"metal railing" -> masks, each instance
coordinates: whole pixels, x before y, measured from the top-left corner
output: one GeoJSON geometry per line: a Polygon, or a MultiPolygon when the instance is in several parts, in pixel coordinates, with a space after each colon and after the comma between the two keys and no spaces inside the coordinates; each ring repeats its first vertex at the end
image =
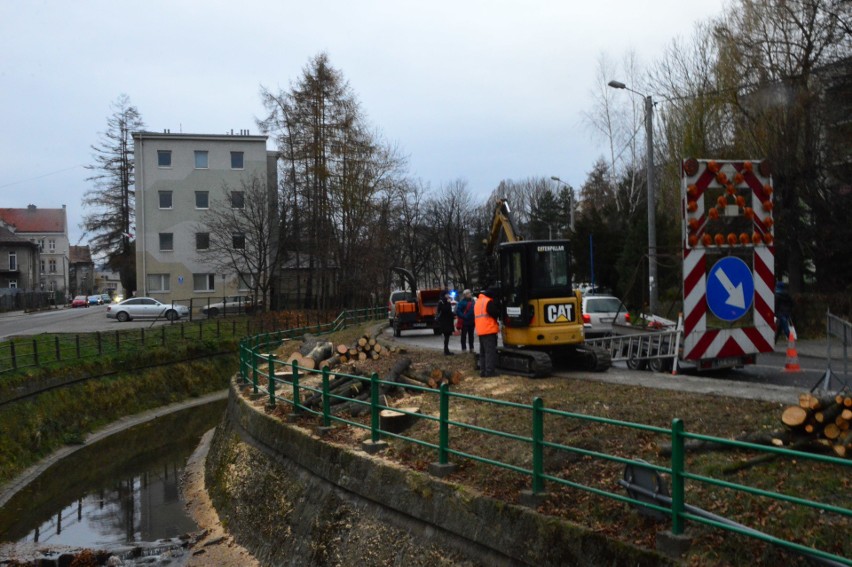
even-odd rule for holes
{"type": "MultiPolygon", "coordinates": [[[[398,387],[398,383],[383,381],[374,373],[368,378],[323,370],[310,370],[278,359],[271,353],[285,341],[299,336],[310,330],[302,328],[245,338],[240,346],[240,380],[251,387],[254,393],[268,398],[269,405],[288,404],[294,416],[315,416],[326,428],[335,423],[367,430],[372,444],[389,437],[434,450],[437,466],[452,466],[448,460],[452,456],[511,471],[529,477],[532,495],[544,494],[546,483],[577,489],[664,514],[670,519],[673,534],[683,534],[686,520],[758,539],[830,564],[852,565],[852,560],[743,526],[701,511],[688,503],[687,483],[729,490],[817,510],[821,514],[830,514],[852,519],[852,509],[796,496],[727,481],[690,471],[684,446],[687,440],[705,441],[761,453],[788,457],[801,463],[814,462],[840,467],[839,478],[852,472],[852,461],[828,456],[719,438],[686,431],[682,419],[673,419],[670,429],[547,408],[542,398],[535,398],[531,405],[475,396],[451,391],[445,383],[439,389],[406,384],[406,389],[437,397],[438,416],[413,412],[381,403],[381,388],[398,387]],[[552,453],[571,454],[612,463],[644,468],[655,474],[667,474],[671,482],[671,496],[668,503],[618,494],[602,488],[546,472],[545,449],[552,453]],[[578,420],[585,423],[610,426],[659,435],[672,440],[671,458],[666,465],[649,463],[556,442],[546,436],[546,432],[565,431],[567,420],[578,420]],[[472,403],[528,414],[528,434],[500,430],[451,419],[451,404],[472,403]],[[527,448],[530,466],[462,450],[451,443],[451,430],[460,435],[468,431],[520,443],[527,448]],[[389,410],[432,423],[431,436],[414,437],[381,429],[380,413],[389,410]],[[334,394],[330,387],[332,376],[361,380],[369,387],[370,395],[365,401],[334,394]],[[367,408],[370,417],[367,424],[335,414],[331,408],[334,401],[344,401],[367,408]],[[321,396],[320,409],[303,404],[304,396],[321,396]],[[316,375],[320,377],[319,385],[311,385],[304,379],[316,375]],[[276,375],[276,369],[286,369],[289,373],[276,375]]],[[[342,313],[337,322],[316,330],[329,332],[341,328],[349,319],[364,320],[356,315],[342,313]]]]}

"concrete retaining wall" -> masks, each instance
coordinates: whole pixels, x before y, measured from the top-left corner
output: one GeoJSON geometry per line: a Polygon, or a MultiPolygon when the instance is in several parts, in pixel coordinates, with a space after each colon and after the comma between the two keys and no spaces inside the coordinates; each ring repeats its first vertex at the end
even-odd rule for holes
{"type": "Polygon", "coordinates": [[[480,495],[471,489],[403,468],[360,451],[343,449],[327,444],[305,430],[277,420],[244,399],[233,385],[223,425],[218,429],[207,461],[207,486],[222,521],[235,538],[265,564],[319,565],[354,564],[379,565],[528,565],[533,566],[669,565],[670,561],[652,552],[611,540],[579,526],[480,495]]]}

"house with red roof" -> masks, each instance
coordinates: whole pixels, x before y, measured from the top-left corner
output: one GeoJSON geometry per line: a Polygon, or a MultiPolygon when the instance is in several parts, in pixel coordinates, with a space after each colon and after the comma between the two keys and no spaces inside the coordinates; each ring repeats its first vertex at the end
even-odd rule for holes
{"type": "Polygon", "coordinates": [[[26,238],[17,235],[13,229],[0,220],[0,294],[6,294],[17,293],[11,290],[22,290],[31,291],[38,288],[39,250],[38,245],[26,238]]]}
{"type": "Polygon", "coordinates": [[[69,251],[70,245],[68,236],[67,217],[65,205],[60,209],[43,209],[31,204],[26,208],[0,208],[0,220],[18,237],[37,245],[39,252],[38,281],[36,285],[32,289],[57,292],[67,295],[69,283],[69,251]]]}

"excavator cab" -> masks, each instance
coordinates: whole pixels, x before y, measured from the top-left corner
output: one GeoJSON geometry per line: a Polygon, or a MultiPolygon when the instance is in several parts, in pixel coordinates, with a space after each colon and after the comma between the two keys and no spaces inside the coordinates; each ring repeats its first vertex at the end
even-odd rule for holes
{"type": "MultiPolygon", "coordinates": [[[[505,308],[504,322],[507,326],[520,328],[527,327],[535,323],[536,315],[533,300],[571,297],[575,295],[572,289],[569,240],[554,240],[552,241],[522,241],[502,244],[498,246],[502,302],[505,308]]],[[[539,312],[539,319],[545,315],[539,312]]]]}

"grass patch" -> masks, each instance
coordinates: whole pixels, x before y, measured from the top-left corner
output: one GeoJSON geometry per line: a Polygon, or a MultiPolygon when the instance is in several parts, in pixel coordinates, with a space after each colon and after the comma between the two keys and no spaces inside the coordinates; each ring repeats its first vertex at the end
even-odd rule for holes
{"type": "MultiPolygon", "coordinates": [[[[525,404],[539,396],[550,409],[669,429],[674,418],[683,419],[689,432],[730,439],[746,434],[781,429],[782,404],[595,382],[592,375],[577,372],[572,378],[531,379],[506,376],[481,380],[472,370],[471,356],[442,357],[434,352],[407,347],[407,353],[357,365],[360,371],[384,374],[401,355],[412,359],[413,364],[465,370],[469,376],[451,392],[525,404]]],[[[852,521],[849,517],[689,480],[686,486],[686,502],[774,536],[845,557],[852,557],[852,521]]],[[[747,451],[688,453],[686,467],[689,473],[852,509],[852,476],[848,467],[783,456],[728,475],[723,469],[758,455],[747,451]]],[[[539,511],[581,524],[619,540],[654,549],[656,533],[671,527],[668,522],[654,523],[619,501],[550,481],[546,482],[547,497],[539,511]]],[[[670,459],[659,453],[670,437],[653,432],[547,413],[544,422],[545,439],[549,443],[668,466],[670,459]]],[[[799,556],[754,539],[690,522],[687,531],[694,539],[688,565],[809,564],[799,556]]],[[[544,452],[545,474],[619,495],[626,495],[618,483],[625,469],[621,464],[573,451],[548,446],[544,452]]],[[[451,454],[450,460],[459,466],[448,480],[489,496],[514,503],[522,490],[532,487],[529,475],[451,454]]],[[[528,410],[460,397],[450,397],[450,421],[525,438],[531,436],[531,418],[528,410]]],[[[530,443],[464,427],[450,426],[450,449],[530,470],[533,466],[530,443]]],[[[438,459],[435,450],[424,445],[388,438],[389,447],[383,457],[421,472],[438,459]]],[[[389,405],[419,406],[423,414],[439,415],[437,394],[396,392],[390,399],[389,405]]],[[[369,433],[365,428],[338,425],[328,441],[355,448],[369,433]]],[[[405,435],[435,445],[439,440],[437,422],[421,419],[405,435]]],[[[365,326],[329,336],[329,341],[348,344],[366,330],[365,326]]],[[[299,423],[311,429],[320,423],[317,417],[305,415],[299,423]]],[[[282,355],[299,347],[295,340],[278,349],[282,355]]],[[[274,413],[282,416],[290,411],[282,402],[274,413]]],[[[278,395],[290,396],[290,388],[279,388],[278,395]]],[[[368,427],[369,416],[353,420],[368,427]]],[[[253,403],[267,404],[265,397],[253,403]]]]}

